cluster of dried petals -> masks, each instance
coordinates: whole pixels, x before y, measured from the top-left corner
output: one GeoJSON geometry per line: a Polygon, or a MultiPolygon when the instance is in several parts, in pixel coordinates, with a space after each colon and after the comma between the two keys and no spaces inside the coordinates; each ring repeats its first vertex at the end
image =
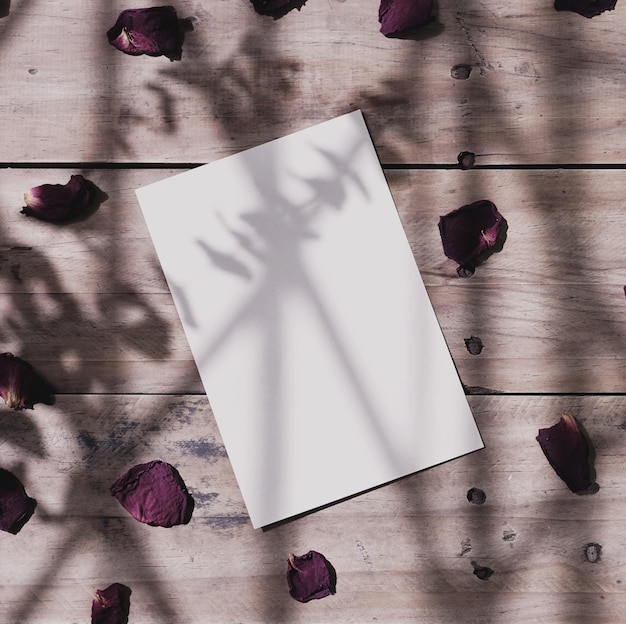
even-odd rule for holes
{"type": "Polygon", "coordinates": [[[150,8],[128,9],[121,12],[114,26],[107,31],[107,38],[110,44],[124,53],[135,56],[144,55],[157,57],[164,56],[172,60],[179,60],[182,56],[182,47],[184,40],[184,29],[173,6],[159,6],[150,8]]]}
{"type": "Polygon", "coordinates": [[[48,222],[59,222],[73,219],[84,213],[94,200],[97,190],[95,185],[81,175],[72,175],[70,179],[65,185],[59,184],[45,184],[31,188],[28,192],[24,193],[25,206],[20,210],[24,214],[48,222]]]}
{"type": "Polygon", "coordinates": [[[159,460],[155,460],[147,463],[136,465],[116,480],[110,489],[111,493],[130,514],[138,521],[152,526],[171,527],[176,525],[185,524],[190,521],[194,506],[193,498],[189,493],[183,480],[177,470],[169,464],[159,460]]]}
{"type": "Polygon", "coordinates": [[[476,261],[486,252],[494,248],[501,233],[501,229],[505,221],[493,203],[488,200],[480,200],[471,204],[465,205],[441,217],[438,223],[445,256],[457,262],[462,266],[476,261]]]}
{"type": "Polygon", "coordinates": [[[551,427],[540,429],[536,438],[540,445],[543,452],[556,473],[567,485],[571,491],[575,493],[589,489],[592,485],[591,472],[589,460],[590,451],[588,443],[574,418],[568,414],[563,414],[559,421],[551,427]]]}
{"type": "Polygon", "coordinates": [[[251,1],[256,12],[263,15],[270,15],[279,11],[286,9],[292,2],[292,0],[251,0],[251,1]]]}
{"type": "Polygon", "coordinates": [[[92,603],[91,624],[127,624],[130,610],[130,598],[131,590],[126,586],[119,583],[115,583],[102,590],[97,590],[96,595],[92,603]]]}
{"type": "Polygon", "coordinates": [[[387,37],[397,36],[414,30],[426,24],[430,21],[433,7],[433,0],[381,0],[378,18],[381,25],[380,32],[387,37]]]}
{"type": "Polygon", "coordinates": [[[554,7],[557,11],[568,11],[577,13],[585,17],[590,18],[599,15],[603,12],[613,10],[615,7],[617,0],[555,0],[554,7]]]}
{"type": "Polygon", "coordinates": [[[19,357],[7,352],[0,354],[0,394],[9,408],[17,410],[26,408],[32,409],[35,403],[42,403],[51,404],[53,400],[53,390],[49,383],[37,374],[32,365],[19,357]]]}
{"type": "Polygon", "coordinates": [[[0,530],[14,534],[17,534],[31,517],[37,504],[36,500],[28,496],[22,483],[15,475],[5,469],[0,469],[0,530]]]}
{"type": "Polygon", "coordinates": [[[291,555],[288,560],[287,579],[290,595],[295,599],[303,603],[315,599],[319,599],[336,593],[336,574],[332,564],[320,553],[312,550],[301,556],[291,555]]]}

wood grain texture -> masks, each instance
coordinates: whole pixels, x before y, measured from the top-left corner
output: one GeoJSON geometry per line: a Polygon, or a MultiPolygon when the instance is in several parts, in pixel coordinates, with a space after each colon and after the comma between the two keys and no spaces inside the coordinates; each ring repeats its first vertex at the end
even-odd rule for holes
{"type": "MultiPolygon", "coordinates": [[[[15,413],[0,403],[0,466],[17,474],[39,506],[19,535],[0,533],[0,624],[77,624],[89,621],[93,592],[117,581],[131,587],[131,624],[428,623],[437,624],[620,624],[626,621],[626,477],[623,470],[626,427],[626,248],[623,182],[626,157],[623,145],[626,35],[621,27],[624,4],[591,20],[572,13],[556,13],[551,0],[527,0],[500,6],[479,1],[436,3],[436,19],[415,37],[388,40],[378,32],[378,0],[312,0],[278,20],[257,15],[248,0],[180,0],[175,8],[190,24],[180,62],[124,55],[108,45],[104,34],[127,4],[29,0],[0,1],[0,144],[0,348],[22,356],[57,387],[55,404],[15,413]],[[135,197],[133,189],[176,173],[183,166],[215,160],[360,107],[382,162],[409,167],[385,171],[403,225],[484,440],[485,449],[262,531],[253,529],[135,197]],[[196,502],[190,524],[172,529],[151,528],[132,519],[109,493],[110,483],[131,466],[155,458],[177,466],[196,502]],[[507,242],[467,279],[457,277],[455,263],[444,256],[437,226],[439,216],[482,197],[494,201],[508,222],[507,242]],[[578,419],[593,448],[594,493],[573,495],[549,465],[534,437],[566,412],[578,419]],[[20,215],[24,191],[45,182],[63,183],[80,172],[100,187],[96,209],[81,221],[57,227],[20,215]],[[338,571],[337,595],[304,605],[289,598],[285,576],[288,555],[322,551],[338,571]],[[478,169],[462,172],[455,164],[462,149],[475,152],[478,169]],[[486,503],[474,506],[466,497],[472,486],[485,490],[486,503]],[[464,343],[473,335],[483,340],[481,355],[470,355],[464,343]],[[459,63],[472,69],[468,80],[453,79],[451,68],[459,63]],[[488,581],[473,574],[477,565],[494,570],[488,581]],[[582,166],[568,169],[519,167],[569,164],[582,166]],[[142,163],[157,163],[164,168],[136,169],[142,163]]],[[[319,450],[302,446],[303,460],[318,460],[319,450]]]]}
{"type": "Polygon", "coordinates": [[[387,39],[378,32],[378,0],[309,2],[278,20],[255,14],[248,0],[214,0],[209,4],[183,0],[176,5],[180,17],[191,20],[193,31],[186,34],[182,60],[126,56],[109,45],[105,35],[125,3],[77,3],[67,0],[14,0],[0,23],[0,48],[2,52],[0,118],[12,120],[2,128],[4,162],[73,162],[97,161],[206,162],[358,108],[363,110],[383,162],[454,164],[461,149],[476,152],[479,163],[624,163],[622,104],[625,94],[623,61],[626,37],[621,28],[623,6],[590,20],[575,14],[555,12],[551,2],[524,0],[513,7],[460,2],[438,3],[436,20],[412,39],[387,39]],[[469,80],[453,80],[450,69],[460,63],[473,68],[469,80]]]}
{"type": "MultiPolygon", "coordinates": [[[[625,392],[626,326],[624,287],[626,280],[626,215],[622,208],[622,170],[386,170],[386,174],[402,222],[463,383],[474,391],[515,392],[625,392]],[[437,224],[439,216],[482,197],[494,201],[508,222],[507,239],[501,252],[492,255],[469,279],[458,278],[455,263],[444,256],[437,224]],[[480,355],[470,355],[464,343],[471,336],[479,336],[485,347],[480,355]]],[[[0,292],[0,314],[3,320],[0,331],[3,347],[32,361],[63,392],[201,392],[202,388],[182,328],[134,194],[134,188],[176,174],[176,170],[80,170],[96,183],[106,197],[95,212],[80,222],[59,226],[41,222],[19,213],[23,191],[43,182],[66,182],[72,170],[25,170],[0,172],[0,292]]]]}
{"type": "Polygon", "coordinates": [[[17,414],[0,409],[0,447],[4,466],[18,474],[38,503],[35,515],[18,535],[1,535],[3,556],[0,560],[0,623],[63,624],[88,620],[92,591],[117,580],[131,586],[131,621],[136,623],[291,622],[480,622],[485,616],[495,624],[521,624],[530,618],[545,623],[620,622],[625,604],[626,560],[623,549],[626,478],[622,473],[625,397],[469,397],[487,448],[264,531],[252,529],[210,409],[204,396],[89,396],[61,396],[56,404],[17,414]],[[170,529],[151,528],[132,519],[107,492],[112,481],[132,464],[158,458],[177,466],[197,504],[190,524],[170,529]],[[577,418],[593,443],[597,493],[574,496],[553,472],[535,440],[538,428],[552,425],[565,410],[577,418]],[[284,572],[289,552],[302,553],[312,548],[326,554],[338,573],[337,595],[302,606],[289,597],[284,572]],[[465,494],[470,487],[482,487],[488,498],[483,506],[469,504],[465,494]],[[473,574],[474,564],[493,568],[492,577],[483,582],[473,574]],[[593,543],[600,546],[600,558],[593,563],[585,558],[586,546],[593,543]]]}

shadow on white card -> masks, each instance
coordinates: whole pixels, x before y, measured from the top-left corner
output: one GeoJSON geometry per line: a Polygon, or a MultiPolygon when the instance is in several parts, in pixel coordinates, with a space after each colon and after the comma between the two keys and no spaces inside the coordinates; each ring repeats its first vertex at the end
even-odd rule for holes
{"type": "Polygon", "coordinates": [[[137,190],[137,195],[254,527],[274,524],[481,448],[482,442],[405,235],[361,113],[357,111],[137,190]]]}

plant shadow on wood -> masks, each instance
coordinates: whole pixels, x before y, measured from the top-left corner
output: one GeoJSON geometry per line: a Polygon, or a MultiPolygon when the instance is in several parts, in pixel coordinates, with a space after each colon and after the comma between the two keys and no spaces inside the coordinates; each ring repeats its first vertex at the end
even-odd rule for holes
{"type": "MultiPolygon", "coordinates": [[[[266,395],[256,409],[264,419],[267,441],[258,440],[260,445],[280,447],[281,428],[276,421],[283,409],[281,402],[282,385],[288,363],[284,361],[284,313],[282,299],[286,293],[298,292],[307,299],[333,348],[346,384],[358,397],[368,427],[372,429],[386,452],[389,463],[395,461],[381,426],[383,418],[360,378],[359,369],[343,342],[343,338],[307,271],[302,257],[307,237],[316,235],[316,221],[320,207],[312,205],[297,205],[279,193],[263,199],[268,207],[253,208],[239,224],[231,227],[230,235],[240,243],[238,255],[229,255],[203,240],[197,244],[205,250],[208,262],[239,279],[248,280],[261,266],[265,276],[247,301],[240,307],[231,312],[216,340],[206,346],[199,358],[202,366],[219,357],[220,351],[236,331],[250,326],[257,327],[267,354],[263,387],[266,395]]],[[[248,128],[269,118],[288,128],[290,101],[297,93],[297,64],[281,57],[269,31],[251,33],[244,34],[238,54],[215,68],[208,63],[199,61],[185,70],[178,66],[163,72],[169,78],[175,77],[203,94],[208,105],[231,138],[239,136],[248,128]]],[[[316,197],[328,197],[326,209],[341,210],[346,185],[352,183],[350,172],[337,169],[334,177],[309,181],[316,197]]],[[[259,188],[280,187],[281,172],[275,163],[268,159],[258,170],[248,172],[259,188]]],[[[289,553],[283,538],[298,530],[289,522],[282,522],[261,538],[266,547],[289,553]]],[[[259,481],[279,484],[284,477],[284,460],[275,452],[270,463],[261,467],[259,481]]],[[[269,599],[265,616],[268,621],[279,621],[289,610],[269,599]]],[[[277,485],[269,495],[268,505],[279,502],[280,489],[277,485]]],[[[183,305],[188,320],[195,324],[196,318],[189,305],[183,305]]],[[[406,105],[410,100],[398,94],[399,101],[406,105]]]]}

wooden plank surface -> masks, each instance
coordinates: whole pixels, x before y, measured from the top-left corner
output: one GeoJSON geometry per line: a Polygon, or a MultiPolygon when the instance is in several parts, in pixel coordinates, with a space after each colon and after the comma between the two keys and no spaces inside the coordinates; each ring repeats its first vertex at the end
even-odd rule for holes
{"type": "Polygon", "coordinates": [[[0,446],[4,466],[18,474],[38,503],[35,515],[17,536],[1,535],[3,556],[0,560],[0,623],[63,624],[88,621],[92,591],[114,581],[131,586],[131,622],[141,623],[270,622],[478,622],[484,617],[497,624],[521,624],[530,618],[545,623],[620,622],[626,601],[626,555],[623,550],[626,479],[623,467],[626,397],[533,397],[511,396],[469,397],[487,448],[265,531],[252,529],[205,396],[61,396],[55,404],[19,414],[0,410],[0,446]],[[112,481],[132,464],[160,458],[177,466],[197,504],[190,524],[166,530],[137,523],[107,491],[112,481]],[[594,448],[597,493],[585,496],[573,495],[551,469],[535,440],[538,428],[552,425],[564,411],[575,415],[584,427],[594,448]],[[325,553],[337,571],[337,595],[302,606],[289,597],[284,572],[289,552],[300,554],[312,548],[325,553]],[[469,504],[466,494],[470,487],[482,487],[488,498],[483,506],[469,504]],[[474,563],[492,568],[494,574],[484,582],[473,575],[474,563]],[[592,563],[584,556],[588,544],[600,545],[600,558],[592,563]]]}
{"type": "MultiPolygon", "coordinates": [[[[176,4],[180,18],[191,19],[194,31],[187,33],[181,61],[124,55],[109,45],[105,35],[125,3],[77,3],[70,0],[13,0],[5,17],[0,20],[0,48],[4,62],[0,68],[3,162],[206,162],[361,107],[383,162],[454,164],[461,149],[476,152],[479,164],[562,163],[625,163],[622,137],[626,35],[621,28],[624,5],[590,20],[573,13],[555,12],[552,1],[526,0],[502,7],[478,1],[438,3],[437,18],[416,39],[386,39],[378,30],[378,0],[309,2],[278,20],[255,14],[248,0],[212,0],[210,4],[184,0],[176,4]],[[457,64],[468,64],[473,70],[468,80],[453,80],[450,69],[457,64]]],[[[143,0],[133,6],[150,6],[143,0]]]]}
{"type": "MultiPolygon", "coordinates": [[[[624,286],[626,279],[626,215],[623,210],[622,188],[624,173],[619,170],[387,170],[386,174],[411,246],[463,382],[474,391],[580,393],[620,393],[626,391],[626,326],[624,286]],[[444,256],[437,224],[439,216],[482,197],[494,201],[508,222],[507,238],[502,251],[490,257],[470,279],[458,278],[455,263],[444,256]],[[481,355],[470,355],[464,341],[472,336],[480,337],[485,347],[481,355]]],[[[46,224],[20,214],[23,191],[43,182],[66,182],[72,170],[32,170],[0,171],[0,290],[1,335],[4,348],[28,359],[63,392],[199,392],[203,389],[134,194],[134,188],[174,174],[177,170],[82,170],[107,196],[96,212],[82,221],[64,226],[46,224]]]]}
{"type": "MultiPolygon", "coordinates": [[[[30,361],[57,389],[56,402],[17,413],[0,404],[0,467],[14,471],[38,503],[35,515],[18,535],[0,533],[0,624],[76,624],[89,621],[93,591],[117,581],[132,588],[130,622],[136,624],[413,622],[491,624],[620,624],[626,621],[626,593],[624,439],[626,428],[626,276],[623,119],[625,35],[621,27],[624,4],[591,20],[554,10],[552,0],[527,0],[500,6],[480,1],[436,3],[436,20],[409,39],[387,39],[378,32],[378,0],[312,0],[278,20],[257,15],[248,0],[179,1],[175,8],[191,24],[180,61],[123,55],[108,44],[104,35],[126,3],[14,0],[0,3],[0,346],[30,361]],[[137,187],[359,108],[363,111],[413,251],[484,440],[485,449],[266,530],[253,530],[134,194],[137,187]],[[112,482],[133,464],[160,458],[177,466],[196,502],[191,523],[171,529],[149,527],[133,520],[108,492],[112,482]],[[443,253],[437,223],[440,215],[482,198],[493,200],[508,222],[506,243],[465,280],[443,253]],[[554,424],[564,411],[576,417],[591,441],[597,491],[573,495],[551,469],[535,439],[538,429],[554,424]],[[20,215],[23,192],[43,182],[65,183],[72,173],[82,173],[101,189],[95,211],[80,221],[59,227],[20,215]],[[289,598],[285,577],[287,556],[311,549],[325,553],[338,573],[337,595],[303,605],[289,598]],[[455,163],[461,150],[474,151],[478,168],[463,172],[455,163]],[[484,489],[487,503],[473,506],[466,498],[471,486],[484,489]],[[464,341],[474,335],[484,343],[480,355],[469,354],[464,341]],[[472,69],[468,80],[454,79],[450,70],[459,63],[472,69]],[[494,570],[488,581],[472,574],[478,564],[494,570]]],[[[314,461],[319,450],[303,448],[303,459],[314,461]]],[[[132,8],[155,4],[140,0],[132,8]]]]}

